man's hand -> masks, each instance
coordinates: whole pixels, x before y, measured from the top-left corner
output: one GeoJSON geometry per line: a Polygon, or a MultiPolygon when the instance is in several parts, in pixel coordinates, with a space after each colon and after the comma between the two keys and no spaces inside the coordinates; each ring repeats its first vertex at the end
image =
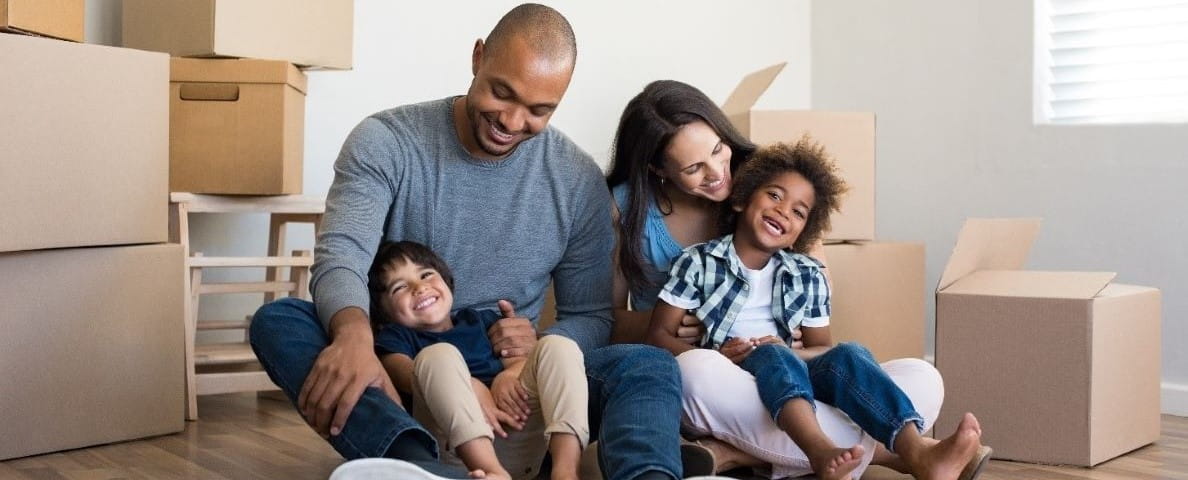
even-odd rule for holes
{"type": "Polygon", "coordinates": [[[495,404],[491,392],[482,382],[472,378],[472,386],[473,390],[487,422],[495,434],[502,438],[506,438],[509,436],[503,428],[505,424],[519,430],[523,430],[524,424],[500,409],[495,404]]]}
{"type": "Polygon", "coordinates": [[[323,437],[338,435],[342,430],[349,415],[366,388],[371,387],[379,388],[396,403],[400,404],[399,398],[388,376],[374,352],[373,339],[365,314],[354,308],[363,320],[361,326],[355,318],[349,318],[336,328],[332,343],[320,353],[298,396],[298,408],[308,423],[323,437]]]}
{"type": "MultiPolygon", "coordinates": [[[[506,368],[495,377],[490,388],[491,394],[497,407],[501,410],[522,422],[527,422],[528,416],[532,413],[528,402],[530,395],[519,379],[525,361],[519,361],[516,367],[506,368]]],[[[518,430],[522,428],[523,423],[518,427],[512,427],[518,430]]]]}
{"type": "Polygon", "coordinates": [[[526,356],[535,346],[537,339],[536,332],[529,319],[516,316],[512,304],[506,300],[500,300],[498,304],[503,317],[490,327],[488,333],[495,355],[500,358],[517,357],[526,356]]]}
{"type": "Polygon", "coordinates": [[[677,338],[684,343],[691,345],[695,345],[699,343],[701,338],[705,332],[705,326],[696,316],[687,313],[682,317],[680,325],[677,330],[677,338]]]}

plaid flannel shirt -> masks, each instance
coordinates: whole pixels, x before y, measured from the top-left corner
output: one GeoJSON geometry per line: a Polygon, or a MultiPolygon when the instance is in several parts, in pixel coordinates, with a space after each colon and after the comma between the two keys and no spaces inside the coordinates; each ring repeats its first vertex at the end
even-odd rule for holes
{"type": "MultiPolygon", "coordinates": [[[[733,245],[733,235],[726,236],[687,248],[671,267],[669,279],[661,291],[660,299],[676,307],[693,311],[706,327],[706,333],[702,340],[702,347],[718,349],[728,338],[728,333],[751,292],[742,264],[733,245]]],[[[830,313],[830,296],[829,287],[822,270],[823,265],[811,257],[781,249],[775,257],[779,262],[773,283],[772,316],[784,341],[791,341],[791,331],[810,318],[816,324],[827,324],[830,313]]]]}

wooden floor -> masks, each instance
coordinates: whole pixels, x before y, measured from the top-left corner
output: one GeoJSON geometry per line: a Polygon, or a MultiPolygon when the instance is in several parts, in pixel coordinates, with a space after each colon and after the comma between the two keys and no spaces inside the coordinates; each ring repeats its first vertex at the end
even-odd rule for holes
{"type": "MultiPolygon", "coordinates": [[[[200,421],[188,423],[183,433],[149,439],[0,462],[0,479],[63,479],[78,480],[195,478],[200,479],[325,479],[342,461],[330,447],[307,427],[287,403],[250,394],[201,396],[199,400],[200,421]]],[[[1164,416],[1161,442],[1090,469],[1042,466],[993,460],[980,480],[1122,480],[1188,479],[1188,418],[1164,416]]],[[[866,477],[887,478],[877,473],[866,477]]]]}

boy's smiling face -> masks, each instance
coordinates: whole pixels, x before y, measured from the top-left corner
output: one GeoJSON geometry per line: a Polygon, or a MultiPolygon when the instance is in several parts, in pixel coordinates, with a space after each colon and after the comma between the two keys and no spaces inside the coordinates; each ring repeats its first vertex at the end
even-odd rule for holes
{"type": "Polygon", "coordinates": [[[451,290],[437,270],[403,259],[389,265],[384,274],[385,289],[381,296],[381,306],[392,321],[403,326],[417,330],[439,332],[448,330],[453,327],[449,314],[453,300],[451,290]]]}
{"type": "Polygon", "coordinates": [[[777,251],[794,245],[807,222],[815,201],[815,190],[811,183],[798,172],[787,172],[778,175],[755,190],[746,205],[735,205],[734,209],[740,213],[735,233],[736,241],[742,240],[751,247],[773,254],[777,251]]]}

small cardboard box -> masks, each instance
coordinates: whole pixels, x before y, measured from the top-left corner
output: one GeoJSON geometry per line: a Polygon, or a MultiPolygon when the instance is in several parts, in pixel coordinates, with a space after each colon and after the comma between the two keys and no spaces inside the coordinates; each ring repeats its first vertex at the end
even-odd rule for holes
{"type": "Polygon", "coordinates": [[[925,246],[920,243],[863,242],[824,245],[825,259],[830,280],[832,309],[830,327],[834,342],[854,341],[866,346],[880,362],[901,358],[923,358],[925,342],[925,246]]]}
{"type": "Polygon", "coordinates": [[[5,333],[0,336],[0,422],[6,434],[0,436],[0,460],[182,431],[184,420],[183,250],[177,243],[139,246],[64,249],[0,253],[0,329],[5,333]]]}
{"type": "Polygon", "coordinates": [[[314,0],[297,3],[285,0],[123,0],[122,36],[125,47],[166,52],[174,56],[195,57],[233,57],[280,60],[304,66],[348,69],[352,67],[354,0],[314,0]]]}
{"type": "Polygon", "coordinates": [[[307,77],[294,66],[286,62],[265,60],[172,58],[171,64],[170,97],[170,191],[216,194],[270,195],[302,193],[304,107],[307,77]]]}
{"type": "Polygon", "coordinates": [[[738,85],[722,107],[735,127],[752,141],[761,146],[777,142],[794,142],[807,133],[824,146],[825,150],[836,160],[841,175],[851,188],[843,200],[840,211],[831,217],[831,229],[826,235],[826,240],[875,240],[875,115],[870,113],[776,110],[760,110],[753,107],[786,65],[782,63],[747,75],[738,85]]]}
{"type": "Polygon", "coordinates": [[[84,26],[85,8],[85,0],[0,0],[0,31],[11,31],[20,33],[51,37],[83,43],[85,34],[84,26]]]}
{"type": "Polygon", "coordinates": [[[1115,273],[1026,271],[1021,269],[1041,224],[1038,219],[967,219],[937,288],[936,364],[945,381],[946,399],[936,430],[944,436],[953,431],[963,412],[974,412],[983,427],[982,442],[995,448],[995,458],[1039,463],[1092,466],[1155,441],[1160,433],[1160,291],[1153,288],[1112,283],[1115,273]]]}
{"type": "Polygon", "coordinates": [[[167,218],[168,192],[168,56],[158,53],[75,43],[20,35],[0,35],[0,166],[0,252],[50,248],[165,242],[168,237],[167,218]]]}

